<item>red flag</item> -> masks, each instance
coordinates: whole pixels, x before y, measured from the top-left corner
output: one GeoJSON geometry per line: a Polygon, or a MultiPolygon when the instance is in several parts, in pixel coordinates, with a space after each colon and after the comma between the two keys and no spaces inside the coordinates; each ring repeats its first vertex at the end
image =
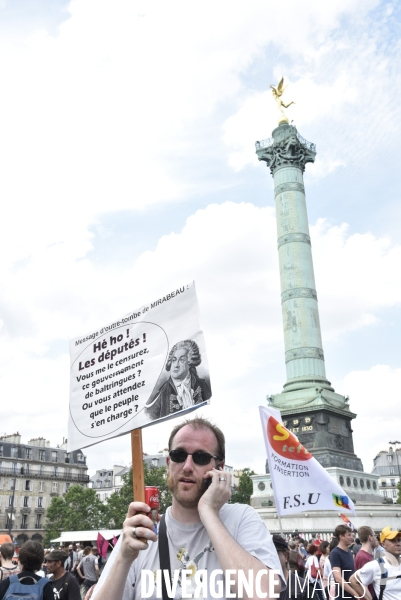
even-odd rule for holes
{"type": "Polygon", "coordinates": [[[98,531],[97,542],[97,549],[99,554],[104,558],[106,558],[107,551],[109,543],[108,542],[98,531]]]}
{"type": "Polygon", "coordinates": [[[341,517],[344,522],[353,532],[357,532],[357,530],[355,527],[346,515],[341,513],[341,517]]]}
{"type": "Polygon", "coordinates": [[[118,541],[118,539],[115,535],[113,538],[113,546],[115,547],[118,541]]]}

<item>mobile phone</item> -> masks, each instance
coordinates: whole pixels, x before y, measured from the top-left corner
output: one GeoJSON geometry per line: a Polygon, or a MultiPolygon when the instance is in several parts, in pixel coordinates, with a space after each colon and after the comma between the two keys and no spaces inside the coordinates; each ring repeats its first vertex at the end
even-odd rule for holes
{"type": "MultiPolygon", "coordinates": [[[[210,485],[212,481],[212,478],[207,478],[205,479],[204,480],[204,488],[206,491],[210,485]]],[[[216,465],[216,469],[221,470],[222,468],[220,463],[216,465]]]]}

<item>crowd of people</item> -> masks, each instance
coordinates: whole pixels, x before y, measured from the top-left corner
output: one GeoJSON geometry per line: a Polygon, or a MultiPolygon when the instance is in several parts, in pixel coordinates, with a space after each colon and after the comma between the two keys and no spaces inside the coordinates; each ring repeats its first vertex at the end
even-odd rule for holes
{"type": "Polygon", "coordinates": [[[96,548],[70,544],[68,548],[45,550],[38,542],[28,541],[20,549],[17,563],[13,562],[14,546],[9,543],[1,545],[0,600],[33,597],[43,600],[89,600],[95,590],[96,600],[138,600],[144,598],[236,598],[279,598],[283,600],[314,598],[318,600],[332,599],[401,600],[401,530],[385,527],[377,538],[372,528],[367,526],[359,527],[357,540],[349,526],[342,524],[336,527],[331,540],[311,539],[308,543],[295,533],[288,540],[279,535],[271,536],[257,512],[248,505],[228,503],[231,493],[231,474],[224,470],[225,440],[221,430],[204,418],[196,418],[177,425],[172,431],[168,442],[169,454],[167,461],[168,485],[172,493],[172,505],[161,518],[158,531],[154,529],[149,506],[142,502],[131,502],[123,527],[118,550],[106,566],[98,582],[101,567],[96,548]]]}
{"type": "Polygon", "coordinates": [[[21,547],[16,557],[13,543],[3,543],[0,548],[0,599],[25,597],[29,593],[33,594],[42,600],[90,600],[99,576],[101,568],[101,560],[98,556],[97,548],[90,546],[80,548],[80,544],[71,544],[66,548],[61,547],[46,549],[39,542],[27,541],[21,547]]]}
{"type": "Polygon", "coordinates": [[[294,534],[287,540],[277,535],[273,537],[283,568],[287,570],[287,589],[281,593],[281,599],[296,598],[315,598],[322,600],[333,598],[364,598],[368,600],[401,600],[401,531],[386,526],[378,536],[370,526],[362,526],[358,529],[356,538],[349,526],[341,524],[334,531],[330,541],[320,540],[318,535],[307,542],[298,535],[294,534]],[[292,584],[288,586],[289,574],[292,578],[292,584]],[[298,588],[303,589],[303,597],[298,588]]]}

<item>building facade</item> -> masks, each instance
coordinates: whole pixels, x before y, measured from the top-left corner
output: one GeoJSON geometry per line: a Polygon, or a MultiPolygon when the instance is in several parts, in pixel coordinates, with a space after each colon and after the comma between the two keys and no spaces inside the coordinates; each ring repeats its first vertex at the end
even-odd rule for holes
{"type": "Polygon", "coordinates": [[[7,532],[10,528],[10,533],[19,546],[27,540],[42,541],[44,534],[46,511],[53,497],[61,496],[67,492],[70,486],[79,484],[86,488],[89,481],[87,473],[86,458],[80,450],[68,453],[66,439],[60,446],[51,447],[49,442],[44,438],[40,437],[29,440],[26,444],[21,442],[21,435],[17,433],[0,437],[0,530],[7,532]]]}
{"type": "Polygon", "coordinates": [[[398,496],[398,489],[397,487],[401,480],[401,447],[395,450],[390,446],[388,451],[380,451],[374,459],[374,466],[372,473],[380,477],[379,484],[380,494],[389,502],[396,503],[398,496]]]}
{"type": "Polygon", "coordinates": [[[98,497],[102,502],[106,502],[109,496],[115,492],[119,493],[120,490],[124,482],[123,477],[129,470],[129,468],[121,465],[114,465],[112,469],[101,469],[96,471],[96,473],[89,478],[89,486],[95,490],[98,497]]]}

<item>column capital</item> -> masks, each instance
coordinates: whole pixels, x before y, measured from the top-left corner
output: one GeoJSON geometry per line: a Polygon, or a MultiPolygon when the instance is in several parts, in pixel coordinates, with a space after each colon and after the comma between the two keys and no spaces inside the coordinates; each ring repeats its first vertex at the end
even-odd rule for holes
{"type": "Polygon", "coordinates": [[[272,176],[277,169],[290,166],[298,168],[303,172],[307,162],[314,162],[316,154],[316,145],[302,138],[294,126],[286,124],[282,124],[274,130],[272,134],[273,137],[266,140],[256,142],[256,151],[259,160],[265,161],[270,168],[272,176]]]}

